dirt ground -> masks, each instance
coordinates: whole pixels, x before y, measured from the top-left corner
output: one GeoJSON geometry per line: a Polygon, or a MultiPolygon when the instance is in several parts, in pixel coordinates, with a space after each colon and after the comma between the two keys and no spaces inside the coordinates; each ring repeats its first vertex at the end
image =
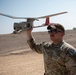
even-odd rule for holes
{"type": "Polygon", "coordinates": [[[22,52],[18,51],[20,52],[14,52],[7,56],[4,56],[0,57],[0,75],[43,75],[44,71],[43,67],[44,69],[43,63],[43,59],[41,54],[38,54],[32,51],[28,51],[27,53],[24,49],[24,53],[22,50],[22,52]]]}
{"type": "MultiPolygon", "coordinates": [[[[44,63],[43,59],[43,55],[41,54],[36,53],[30,49],[28,45],[26,40],[27,40],[25,33],[21,33],[23,34],[14,34],[0,35],[0,75],[43,75],[44,71],[44,66],[43,62],[44,63]]],[[[66,31],[66,36],[65,34],[64,40],[71,44],[75,47],[76,47],[76,31],[73,31],[70,30],[66,31]]],[[[35,36],[36,42],[39,42],[46,41],[44,42],[48,41],[46,42],[50,41],[49,36],[47,33],[48,32],[44,32],[39,33],[33,33],[34,38],[35,36]]]]}

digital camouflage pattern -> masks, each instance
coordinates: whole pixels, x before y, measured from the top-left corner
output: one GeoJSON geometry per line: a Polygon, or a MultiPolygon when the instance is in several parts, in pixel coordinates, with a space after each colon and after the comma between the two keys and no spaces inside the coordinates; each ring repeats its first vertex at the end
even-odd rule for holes
{"type": "Polygon", "coordinates": [[[38,43],[34,43],[36,42],[32,39],[31,39],[27,41],[29,45],[32,50],[37,52],[38,53],[42,53],[44,57],[44,63],[45,71],[44,75],[76,75],[76,49],[67,43],[63,41],[58,44],[59,45],[55,45],[52,43],[45,43],[45,42],[37,44],[38,43]]]}

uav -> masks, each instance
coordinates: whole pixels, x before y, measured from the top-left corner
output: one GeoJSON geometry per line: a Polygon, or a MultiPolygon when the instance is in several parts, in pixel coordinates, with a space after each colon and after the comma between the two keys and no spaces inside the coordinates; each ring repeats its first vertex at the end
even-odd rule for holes
{"type": "Polygon", "coordinates": [[[13,27],[14,31],[13,33],[19,33],[26,30],[30,29],[32,26],[34,28],[46,26],[51,24],[53,24],[49,22],[49,17],[51,17],[63,14],[68,13],[66,12],[62,12],[58,13],[50,15],[43,16],[34,18],[28,17],[29,18],[23,17],[17,17],[5,14],[1,13],[0,14],[0,15],[8,17],[14,19],[26,19],[28,21],[24,22],[14,23],[13,27]],[[34,21],[40,19],[42,19],[45,18],[45,23],[39,26],[34,26],[33,23],[34,21]]]}

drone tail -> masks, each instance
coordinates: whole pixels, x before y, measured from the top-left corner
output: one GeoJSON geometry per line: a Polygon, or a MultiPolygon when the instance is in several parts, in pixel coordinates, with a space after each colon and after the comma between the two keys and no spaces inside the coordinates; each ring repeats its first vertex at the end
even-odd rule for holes
{"type": "Polygon", "coordinates": [[[50,20],[48,16],[45,21],[44,27],[45,26],[46,26],[50,24],[50,20]]]}

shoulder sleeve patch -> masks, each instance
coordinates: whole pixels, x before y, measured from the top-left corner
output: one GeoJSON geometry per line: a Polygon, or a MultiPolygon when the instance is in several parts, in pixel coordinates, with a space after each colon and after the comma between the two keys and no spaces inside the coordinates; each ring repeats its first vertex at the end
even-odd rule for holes
{"type": "Polygon", "coordinates": [[[71,56],[72,55],[76,54],[76,50],[70,49],[69,48],[68,52],[71,56]]]}
{"type": "Polygon", "coordinates": [[[76,50],[70,49],[69,51],[68,49],[69,56],[72,57],[76,62],[76,50]]]}

